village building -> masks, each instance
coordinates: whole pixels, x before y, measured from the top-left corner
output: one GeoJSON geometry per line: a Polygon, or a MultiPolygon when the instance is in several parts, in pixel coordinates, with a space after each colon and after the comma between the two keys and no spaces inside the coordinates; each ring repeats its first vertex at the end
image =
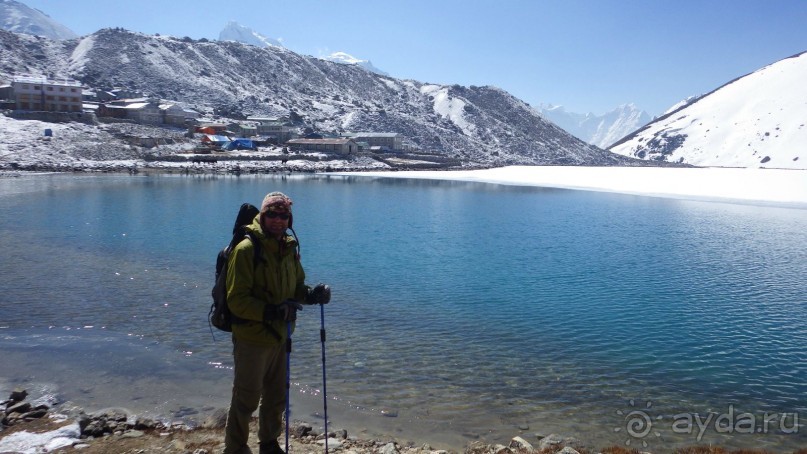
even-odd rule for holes
{"type": "Polygon", "coordinates": [[[223,135],[227,130],[227,125],[219,123],[204,122],[197,125],[194,131],[198,133],[214,135],[223,135]]]}
{"type": "Polygon", "coordinates": [[[95,102],[99,103],[108,102],[117,99],[115,95],[108,91],[98,90],[86,90],[82,92],[82,97],[85,102],[95,102]]]}
{"type": "Polygon", "coordinates": [[[82,112],[82,87],[79,82],[67,79],[57,80],[50,80],[43,76],[17,76],[12,79],[11,88],[16,109],[30,111],[75,112],[82,112]]]}
{"type": "Polygon", "coordinates": [[[137,102],[125,106],[126,112],[126,118],[141,124],[161,124],[163,121],[162,113],[158,105],[150,102],[137,102]]]}
{"type": "Polygon", "coordinates": [[[305,151],[318,151],[348,155],[359,151],[359,147],[357,143],[351,139],[343,138],[329,139],[292,139],[286,142],[287,146],[294,150],[305,151]]]}
{"type": "Polygon", "coordinates": [[[397,133],[385,133],[363,132],[347,132],[341,134],[341,137],[350,138],[357,142],[363,142],[368,144],[370,149],[382,151],[390,151],[403,150],[403,137],[397,133]]]}
{"type": "Polygon", "coordinates": [[[271,136],[276,138],[279,144],[298,137],[298,135],[293,125],[288,119],[282,118],[270,118],[253,116],[249,116],[246,120],[257,122],[256,130],[257,129],[256,135],[265,136],[271,136]]]}
{"type": "Polygon", "coordinates": [[[192,121],[198,119],[199,113],[192,110],[184,108],[177,104],[171,103],[165,103],[158,106],[161,113],[162,119],[162,123],[169,125],[181,126],[185,126],[188,121],[192,121]]]}
{"type": "Polygon", "coordinates": [[[258,136],[258,130],[257,126],[251,124],[237,123],[232,123],[228,125],[228,130],[233,132],[243,137],[251,137],[258,136]]]}
{"type": "Polygon", "coordinates": [[[133,99],[122,99],[112,100],[99,105],[97,112],[98,117],[107,117],[130,120],[142,124],[162,124],[178,126],[186,126],[189,121],[195,121],[200,113],[182,107],[176,103],[164,102],[150,98],[135,98],[133,99]]]}
{"type": "Polygon", "coordinates": [[[206,134],[201,138],[202,143],[208,144],[212,144],[220,146],[226,145],[230,141],[229,137],[221,135],[210,134],[206,134]]]}
{"type": "Polygon", "coordinates": [[[13,87],[9,84],[0,85],[0,109],[8,109],[13,110],[16,104],[14,100],[13,87]]]}

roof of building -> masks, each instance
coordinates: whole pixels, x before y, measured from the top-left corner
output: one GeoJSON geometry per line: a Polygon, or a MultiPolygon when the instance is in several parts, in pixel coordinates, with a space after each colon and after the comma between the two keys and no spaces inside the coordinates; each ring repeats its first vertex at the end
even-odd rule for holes
{"type": "Polygon", "coordinates": [[[210,141],[215,142],[226,142],[230,141],[229,137],[218,135],[212,135],[208,134],[204,136],[210,141]]]}
{"type": "Polygon", "coordinates": [[[247,120],[253,121],[257,121],[266,123],[267,122],[288,123],[291,121],[287,118],[279,117],[269,117],[251,116],[247,116],[247,120]]]}
{"type": "Polygon", "coordinates": [[[25,83],[35,83],[53,85],[58,85],[80,87],[81,83],[77,81],[70,79],[49,79],[44,76],[40,76],[22,75],[20,76],[15,76],[12,78],[12,82],[25,83]]]}
{"type": "Polygon", "coordinates": [[[347,133],[343,133],[342,136],[347,137],[368,137],[389,138],[393,138],[401,136],[399,133],[388,133],[366,132],[349,132],[347,133]]]}
{"type": "Polygon", "coordinates": [[[129,109],[140,109],[145,107],[149,105],[151,103],[145,102],[135,102],[137,103],[132,103],[125,106],[124,107],[124,108],[129,109]]]}
{"type": "Polygon", "coordinates": [[[337,139],[331,138],[324,138],[322,139],[293,139],[288,141],[287,143],[292,144],[299,144],[303,145],[308,144],[322,144],[341,145],[346,144],[349,142],[353,142],[352,139],[346,138],[337,139]]]}

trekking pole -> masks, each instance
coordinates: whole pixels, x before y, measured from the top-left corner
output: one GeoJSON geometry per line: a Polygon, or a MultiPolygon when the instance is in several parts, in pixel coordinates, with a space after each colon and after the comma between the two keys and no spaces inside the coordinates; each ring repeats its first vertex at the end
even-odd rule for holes
{"type": "Polygon", "coordinates": [[[327,396],[326,377],[326,365],[325,346],[326,334],[324,322],[324,304],[320,304],[321,312],[321,325],[320,334],[322,349],[321,347],[322,355],[322,364],[323,386],[323,402],[325,439],[325,454],[328,454],[328,440],[329,436],[328,431],[327,396]]]}
{"type": "Polygon", "coordinates": [[[291,322],[287,322],[287,334],[286,351],[287,355],[286,362],[286,396],[285,419],[285,435],[286,453],[288,454],[290,449],[289,442],[289,432],[290,410],[290,355],[292,350],[291,327],[291,322]]]}

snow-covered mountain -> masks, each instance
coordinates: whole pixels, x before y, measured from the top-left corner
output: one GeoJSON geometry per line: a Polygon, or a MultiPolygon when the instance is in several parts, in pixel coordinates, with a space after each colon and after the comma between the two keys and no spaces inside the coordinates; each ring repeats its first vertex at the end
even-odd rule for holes
{"type": "Polygon", "coordinates": [[[779,61],[730,82],[705,95],[684,102],[661,117],[612,146],[610,150],[620,154],[646,159],[686,163],[699,166],[784,168],[807,169],[807,51],[779,61]]]}
{"type": "MultiPolygon", "coordinates": [[[[255,31],[248,27],[241,25],[234,21],[229,21],[219,35],[219,41],[233,41],[260,47],[273,46],[280,47],[284,47],[280,40],[269,38],[255,31]]],[[[377,68],[368,60],[359,59],[345,52],[335,52],[327,56],[321,58],[324,60],[342,64],[355,65],[373,73],[387,76],[387,73],[377,68]]]]}
{"type": "Polygon", "coordinates": [[[541,114],[576,137],[598,147],[605,148],[651,121],[652,119],[648,113],[638,108],[633,104],[624,104],[602,115],[596,115],[592,113],[584,114],[569,112],[562,106],[543,105],[539,107],[541,114]]]}
{"type": "Polygon", "coordinates": [[[356,65],[368,71],[385,76],[389,76],[389,74],[377,68],[368,60],[362,60],[344,52],[335,52],[325,57],[320,57],[324,60],[342,64],[356,65]]]}
{"type": "Polygon", "coordinates": [[[39,10],[30,8],[24,4],[14,0],[0,0],[0,28],[13,32],[46,37],[52,39],[60,40],[76,38],[78,35],[65,26],[55,21],[39,10]]]}
{"type": "Polygon", "coordinates": [[[283,47],[283,46],[279,39],[275,39],[269,38],[247,27],[241,25],[234,21],[229,21],[219,35],[219,41],[233,41],[260,47],[272,46],[283,47]]]}
{"type": "Polygon", "coordinates": [[[501,89],[488,86],[437,85],[382,76],[352,65],[339,64],[297,54],[281,46],[258,47],[235,42],[147,35],[117,29],[104,29],[80,39],[58,42],[0,30],[0,80],[15,74],[40,74],[73,78],[92,88],[124,87],[164,99],[180,101],[203,112],[211,112],[236,119],[243,115],[290,116],[299,125],[323,132],[370,131],[399,133],[416,148],[462,161],[468,165],[537,164],[594,165],[631,165],[643,162],[605,151],[581,141],[545,119],[533,108],[501,89]]]}

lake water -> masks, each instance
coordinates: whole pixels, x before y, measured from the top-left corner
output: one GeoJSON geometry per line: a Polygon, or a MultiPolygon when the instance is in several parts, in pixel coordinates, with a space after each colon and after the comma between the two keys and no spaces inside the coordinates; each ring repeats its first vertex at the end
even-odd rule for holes
{"type": "MultiPolygon", "coordinates": [[[[578,437],[597,447],[625,444],[658,452],[677,446],[708,443],[782,451],[807,445],[807,210],[488,184],[339,176],[204,176],[42,175],[0,179],[0,396],[15,386],[27,386],[34,396],[72,402],[91,410],[113,405],[168,418],[201,418],[207,410],[229,404],[232,347],[225,333],[212,335],[206,321],[216,252],[227,242],[235,212],[242,201],[258,204],[266,192],[280,190],[294,198],[294,220],[309,281],[330,283],[334,297],[325,312],[330,427],[346,427],[351,434],[432,442],[433,446],[460,449],[469,441],[506,442],[517,434],[535,443],[535,434],[559,433],[578,437]]],[[[292,356],[293,417],[317,423],[321,410],[320,313],[308,307],[301,313],[292,356]]]]}

